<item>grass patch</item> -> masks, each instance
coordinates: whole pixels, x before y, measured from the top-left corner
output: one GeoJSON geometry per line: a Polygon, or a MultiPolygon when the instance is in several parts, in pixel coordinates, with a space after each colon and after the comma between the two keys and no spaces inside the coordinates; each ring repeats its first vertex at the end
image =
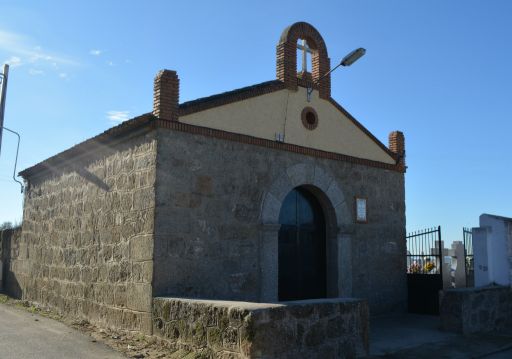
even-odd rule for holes
{"type": "Polygon", "coordinates": [[[63,321],[63,317],[58,313],[48,308],[41,307],[35,303],[30,302],[25,300],[21,300],[12,298],[4,294],[0,294],[0,304],[4,304],[12,306],[28,312],[32,314],[36,314],[39,315],[56,320],[63,321]]]}

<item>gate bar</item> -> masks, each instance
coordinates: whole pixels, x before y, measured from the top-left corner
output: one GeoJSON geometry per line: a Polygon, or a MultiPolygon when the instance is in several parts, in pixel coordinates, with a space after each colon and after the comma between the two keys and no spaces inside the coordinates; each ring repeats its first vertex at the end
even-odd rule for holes
{"type": "Polygon", "coordinates": [[[444,287],[443,274],[444,258],[443,254],[443,250],[441,246],[442,242],[441,237],[441,226],[438,226],[438,244],[440,259],[440,269],[441,279],[443,282],[443,289],[444,287]]]}

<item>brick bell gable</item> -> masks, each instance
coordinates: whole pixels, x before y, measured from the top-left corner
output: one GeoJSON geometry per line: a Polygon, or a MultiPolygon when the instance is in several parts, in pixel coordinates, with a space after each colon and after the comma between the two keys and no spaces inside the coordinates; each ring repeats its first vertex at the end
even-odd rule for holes
{"type": "MultiPolygon", "coordinates": [[[[312,59],[312,68],[311,79],[314,84],[317,81],[330,70],[330,61],[325,43],[319,32],[310,24],[303,22],[297,22],[285,29],[282,34],[278,43],[276,56],[277,64],[276,71],[277,79],[285,83],[287,88],[293,90],[297,90],[299,80],[296,68],[297,66],[297,42],[300,38],[306,40],[309,46],[313,50],[312,59]]],[[[326,100],[330,98],[331,94],[331,79],[330,74],[321,79],[323,80],[318,83],[313,87],[319,91],[319,97],[326,100]]]]}

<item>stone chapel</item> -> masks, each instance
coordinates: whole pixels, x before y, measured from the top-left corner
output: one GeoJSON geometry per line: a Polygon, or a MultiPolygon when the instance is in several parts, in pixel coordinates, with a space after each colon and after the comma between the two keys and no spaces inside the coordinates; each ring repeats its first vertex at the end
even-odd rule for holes
{"type": "Polygon", "coordinates": [[[20,172],[26,183],[22,229],[18,239],[10,244],[18,249],[8,263],[6,287],[20,296],[105,325],[148,332],[164,324],[155,321],[154,298],[162,297],[278,304],[283,302],[343,298],[361,298],[368,303],[370,314],[406,311],[405,230],[405,200],[404,187],[405,159],[404,136],[398,130],[390,133],[387,147],[331,96],[330,61],[326,45],[319,32],[309,24],[300,21],[285,29],[277,42],[276,79],[180,104],[178,73],[168,70],[159,71],[154,80],[154,101],[152,111],[127,121],[20,172]],[[297,46],[304,39],[311,52],[311,72],[297,71],[297,46]]]}

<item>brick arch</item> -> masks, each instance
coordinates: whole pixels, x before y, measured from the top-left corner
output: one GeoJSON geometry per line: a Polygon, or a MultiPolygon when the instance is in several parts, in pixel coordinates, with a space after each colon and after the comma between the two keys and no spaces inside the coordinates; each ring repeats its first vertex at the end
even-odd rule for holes
{"type": "MultiPolygon", "coordinates": [[[[330,69],[330,61],[325,43],[319,32],[311,25],[305,22],[297,22],[285,29],[281,35],[277,48],[277,65],[276,70],[277,78],[285,83],[287,87],[292,90],[297,90],[297,58],[296,47],[298,39],[305,39],[310,47],[315,50],[312,56],[312,76],[313,82],[317,81],[321,76],[327,73],[330,69]]],[[[331,80],[329,74],[314,88],[318,89],[320,98],[329,99],[331,95],[331,80]]]]}
{"type": "Polygon", "coordinates": [[[261,229],[260,246],[260,263],[261,285],[260,302],[272,302],[277,301],[278,286],[277,282],[278,270],[278,254],[279,216],[283,201],[287,194],[296,187],[304,188],[313,194],[318,200],[324,212],[326,221],[327,269],[327,297],[351,296],[352,292],[351,245],[353,226],[352,214],[348,203],[340,186],[334,177],[320,166],[308,163],[299,163],[287,168],[285,172],[272,183],[262,201],[260,216],[261,229]]]}

